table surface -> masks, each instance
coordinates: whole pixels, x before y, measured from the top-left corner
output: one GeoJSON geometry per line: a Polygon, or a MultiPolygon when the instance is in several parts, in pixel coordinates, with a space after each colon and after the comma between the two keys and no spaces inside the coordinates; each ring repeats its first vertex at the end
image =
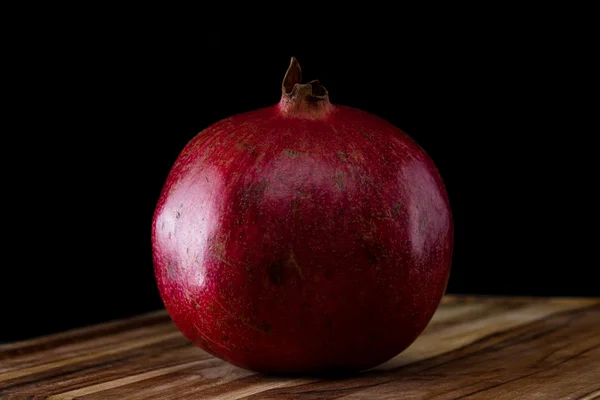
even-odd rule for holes
{"type": "Polygon", "coordinates": [[[261,375],[232,366],[211,356],[192,344],[177,330],[164,310],[128,319],[0,346],[0,399],[179,399],[393,399],[600,399],[600,298],[515,298],[464,296],[446,296],[428,327],[412,346],[392,360],[372,370],[349,377],[334,379],[276,377],[261,375]]]}

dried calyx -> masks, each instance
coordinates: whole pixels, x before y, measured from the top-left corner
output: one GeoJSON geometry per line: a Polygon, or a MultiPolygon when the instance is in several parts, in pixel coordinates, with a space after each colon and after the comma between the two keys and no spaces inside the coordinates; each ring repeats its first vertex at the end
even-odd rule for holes
{"type": "Polygon", "coordinates": [[[290,116],[303,118],[316,119],[325,117],[333,108],[329,100],[328,92],[325,87],[321,86],[318,80],[314,80],[304,84],[301,83],[302,75],[301,68],[295,57],[292,57],[290,64],[282,83],[282,96],[279,104],[279,108],[282,113],[290,116]]]}

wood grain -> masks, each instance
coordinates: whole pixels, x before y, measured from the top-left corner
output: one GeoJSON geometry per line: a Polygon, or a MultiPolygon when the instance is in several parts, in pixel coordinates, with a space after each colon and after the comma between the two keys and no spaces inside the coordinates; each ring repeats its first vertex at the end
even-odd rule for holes
{"type": "Polygon", "coordinates": [[[392,360],[369,371],[339,379],[274,377],[257,374],[230,365],[209,355],[187,341],[172,323],[166,312],[160,311],[128,319],[0,346],[0,399],[7,399],[254,399],[397,399],[600,399],[600,299],[554,298],[496,298],[472,296],[446,296],[429,326],[411,347],[392,360]]]}

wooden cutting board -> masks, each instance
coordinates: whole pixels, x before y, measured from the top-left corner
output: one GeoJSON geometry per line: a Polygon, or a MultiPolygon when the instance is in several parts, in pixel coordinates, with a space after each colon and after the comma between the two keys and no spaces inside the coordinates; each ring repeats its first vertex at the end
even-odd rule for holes
{"type": "Polygon", "coordinates": [[[234,367],[209,355],[188,342],[172,323],[165,311],[35,339],[0,346],[0,399],[7,399],[193,399],[477,399],[600,399],[600,299],[532,298],[501,298],[446,296],[426,330],[410,348],[392,360],[370,371],[341,379],[293,378],[265,376],[234,367]]]}

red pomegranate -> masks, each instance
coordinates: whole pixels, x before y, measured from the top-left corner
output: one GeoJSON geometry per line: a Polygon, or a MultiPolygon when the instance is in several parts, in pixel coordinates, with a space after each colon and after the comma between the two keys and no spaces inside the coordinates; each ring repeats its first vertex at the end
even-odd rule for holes
{"type": "Polygon", "coordinates": [[[185,336],[207,352],[240,367],[266,373],[324,373],[364,370],[387,361],[409,346],[426,327],[443,296],[449,276],[453,244],[453,222],[445,188],[436,166],[415,141],[393,125],[365,111],[329,103],[327,90],[316,81],[301,85],[301,69],[294,58],[283,80],[281,101],[276,105],[227,118],[203,130],[186,145],[171,169],[156,207],[152,228],[153,256],[157,284],[164,303],[172,319],[185,336]]]}

